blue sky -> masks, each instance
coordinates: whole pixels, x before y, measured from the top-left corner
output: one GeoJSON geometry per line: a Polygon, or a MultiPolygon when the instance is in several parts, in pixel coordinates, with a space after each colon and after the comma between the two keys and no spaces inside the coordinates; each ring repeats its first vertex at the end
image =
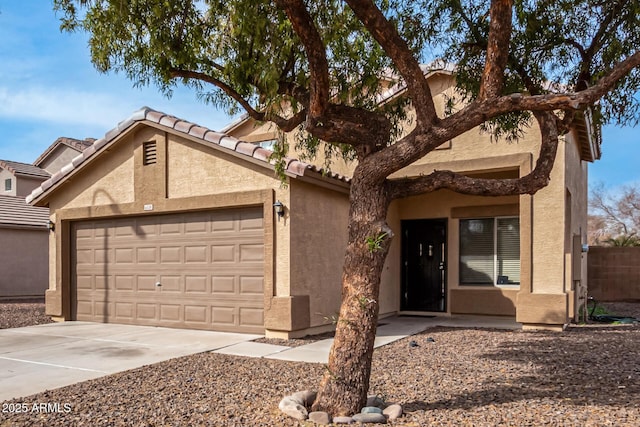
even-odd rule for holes
{"type": "Polygon", "coordinates": [[[87,35],[82,33],[62,33],[51,1],[33,0],[0,0],[0,128],[2,136],[0,143],[0,158],[31,163],[58,137],[63,136],[81,139],[88,137],[99,138],[142,106],[147,106],[213,129],[220,129],[234,119],[222,112],[200,102],[192,91],[186,89],[176,91],[171,99],[164,98],[155,87],[137,88],[123,75],[98,73],[92,66],[87,45],[87,35]]]}
{"type": "MultiPolygon", "coordinates": [[[[0,128],[2,135],[0,142],[0,158],[31,163],[58,137],[63,136],[81,139],[88,137],[99,138],[142,106],[147,106],[213,129],[220,129],[233,120],[223,112],[200,102],[192,91],[185,89],[175,91],[172,99],[166,99],[155,87],[135,88],[124,75],[98,73],[90,62],[86,35],[81,33],[61,33],[51,2],[39,0],[0,0],[0,128]]],[[[640,183],[640,129],[606,126],[603,132],[603,158],[590,166],[590,182],[603,182],[608,187],[616,187],[625,184],[640,183]]]]}

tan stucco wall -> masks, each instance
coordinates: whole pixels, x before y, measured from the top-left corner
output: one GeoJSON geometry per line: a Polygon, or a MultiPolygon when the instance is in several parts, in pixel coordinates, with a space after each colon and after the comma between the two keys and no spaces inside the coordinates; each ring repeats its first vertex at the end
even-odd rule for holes
{"type": "Polygon", "coordinates": [[[43,297],[48,284],[48,245],[49,231],[45,229],[36,230],[12,228],[0,228],[0,260],[2,260],[2,273],[0,277],[0,298],[23,297],[43,297]]]}
{"type": "Polygon", "coordinates": [[[401,208],[399,202],[392,202],[389,208],[386,221],[394,234],[381,276],[380,291],[380,316],[397,313],[400,309],[401,259],[401,229],[400,225],[401,215],[401,208]]]}
{"type": "Polygon", "coordinates": [[[564,291],[564,248],[565,233],[564,229],[565,215],[565,171],[563,166],[564,156],[564,145],[562,142],[556,157],[556,167],[552,170],[548,186],[538,191],[533,198],[533,249],[534,257],[531,293],[560,293],[564,291]]]}
{"type": "Polygon", "coordinates": [[[249,119],[228,130],[226,133],[239,139],[248,142],[257,142],[270,140],[278,137],[278,130],[275,125],[269,122],[260,123],[249,119]]]}
{"type": "MultiPolygon", "coordinates": [[[[184,139],[169,134],[167,159],[168,171],[167,178],[168,198],[176,198],[202,195],[227,193],[231,191],[243,191],[264,188],[280,187],[280,182],[273,172],[263,167],[246,162],[240,168],[236,157],[221,151],[212,156],[212,149],[196,143],[188,143],[184,139]]],[[[154,138],[149,135],[143,139],[150,139],[154,138]]]]}
{"type": "Polygon", "coordinates": [[[586,242],[587,198],[587,163],[580,160],[578,144],[570,133],[561,139],[549,185],[534,195],[532,202],[532,251],[534,259],[531,269],[531,288],[524,288],[518,298],[518,309],[517,320],[524,323],[526,327],[551,327],[560,328],[576,316],[578,299],[583,291],[576,292],[576,284],[579,290],[586,285],[585,269],[586,256],[580,252],[579,245],[574,244],[574,236],[579,236],[579,241],[586,242]]]}
{"type": "Polygon", "coordinates": [[[347,241],[347,228],[349,203],[347,194],[327,189],[306,183],[293,181],[291,185],[290,225],[291,241],[291,249],[290,279],[292,295],[309,295],[310,327],[326,325],[335,326],[330,322],[337,317],[341,300],[341,287],[342,269],[347,241]]]}
{"type": "Polygon", "coordinates": [[[567,220],[570,224],[565,224],[565,277],[566,289],[569,294],[569,317],[578,320],[578,313],[580,305],[585,304],[587,295],[587,253],[583,253],[581,249],[582,244],[587,244],[588,196],[588,163],[580,159],[580,153],[573,134],[568,134],[566,138],[565,151],[566,201],[569,205],[565,206],[567,220]]]}
{"type": "Polygon", "coordinates": [[[0,194],[8,196],[16,196],[16,179],[14,175],[9,171],[4,169],[0,169],[0,194]],[[11,184],[11,190],[7,191],[5,189],[5,180],[11,179],[12,183],[11,184]]]}
{"type": "Polygon", "coordinates": [[[42,184],[42,183],[46,179],[42,178],[33,179],[21,176],[16,179],[16,196],[21,197],[25,197],[29,195],[33,190],[42,184]]]}
{"type": "Polygon", "coordinates": [[[0,195],[23,197],[23,198],[30,194],[34,189],[41,185],[45,178],[37,178],[33,179],[28,177],[22,176],[17,177],[7,170],[3,169],[0,169],[0,195]],[[9,191],[5,191],[5,179],[12,179],[11,190],[9,191]]]}
{"type": "MultiPolygon", "coordinates": [[[[61,187],[49,201],[51,213],[62,208],[67,209],[101,205],[110,206],[134,202],[133,148],[132,135],[127,135],[122,142],[111,147],[99,159],[95,156],[89,160],[79,172],[71,179],[66,180],[61,187]]],[[[117,214],[117,208],[112,213],[117,214]]]]}
{"type": "Polygon", "coordinates": [[[40,168],[45,170],[51,174],[53,174],[58,171],[64,166],[71,162],[73,158],[74,158],[80,154],[80,152],[64,144],[61,144],[52,151],[42,163],[38,165],[40,168]]]}

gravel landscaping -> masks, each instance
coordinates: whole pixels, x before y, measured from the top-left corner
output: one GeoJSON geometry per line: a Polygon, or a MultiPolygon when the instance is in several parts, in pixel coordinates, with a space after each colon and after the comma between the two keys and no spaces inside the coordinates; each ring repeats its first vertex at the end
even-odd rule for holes
{"type": "Polygon", "coordinates": [[[12,328],[35,325],[49,323],[53,322],[49,316],[45,316],[45,309],[43,300],[20,300],[18,301],[0,301],[0,329],[12,328]]]}
{"type": "MultiPolygon", "coordinates": [[[[387,401],[402,404],[407,414],[387,425],[413,426],[640,426],[640,325],[584,325],[571,328],[564,333],[435,328],[375,350],[370,393],[379,395],[387,401]]],[[[216,426],[310,426],[314,424],[286,417],[278,409],[278,402],[287,394],[316,387],[324,370],[323,365],[238,357],[211,353],[201,353],[2,403],[0,426],[171,426],[195,425],[216,426]],[[27,413],[14,413],[18,406],[28,409],[27,413]]],[[[629,313],[615,313],[640,316],[639,303],[629,313]]]]}

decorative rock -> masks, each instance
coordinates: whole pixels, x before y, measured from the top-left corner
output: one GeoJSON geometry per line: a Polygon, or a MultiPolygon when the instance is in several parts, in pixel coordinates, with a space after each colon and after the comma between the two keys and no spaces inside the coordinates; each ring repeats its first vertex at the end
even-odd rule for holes
{"type": "Polygon", "coordinates": [[[383,414],[388,417],[389,420],[394,420],[400,417],[403,413],[403,409],[401,405],[397,404],[393,404],[384,409],[383,414]]]}
{"type": "Polygon", "coordinates": [[[354,421],[352,417],[342,416],[338,417],[334,417],[333,419],[333,423],[336,424],[352,424],[354,421]]]}
{"type": "Polygon", "coordinates": [[[384,408],[385,404],[384,402],[379,396],[375,395],[369,395],[367,398],[366,406],[371,406],[380,408],[384,408]]]}
{"type": "Polygon", "coordinates": [[[385,416],[381,414],[373,413],[361,413],[353,416],[352,419],[357,422],[366,423],[378,423],[385,424],[387,420],[385,416]]]}
{"type": "Polygon", "coordinates": [[[383,414],[383,410],[377,407],[373,406],[366,406],[362,408],[361,413],[365,414],[368,413],[383,414]]]}
{"type": "Polygon", "coordinates": [[[304,391],[300,391],[295,393],[291,395],[291,397],[297,400],[303,405],[306,407],[310,407],[316,399],[317,393],[317,392],[306,390],[304,391]]]}
{"type": "Polygon", "coordinates": [[[306,420],[308,416],[308,412],[306,408],[300,403],[300,401],[290,396],[286,396],[281,400],[279,404],[279,408],[282,412],[288,416],[292,417],[299,420],[306,420]]]}
{"type": "Polygon", "coordinates": [[[290,396],[285,396],[281,401],[280,403],[282,404],[287,402],[291,402],[304,406],[304,402],[301,398],[294,395],[288,395],[290,396]]]}
{"type": "Polygon", "coordinates": [[[427,340],[427,342],[431,342],[431,343],[435,342],[435,339],[431,337],[428,337],[427,340]]]}
{"type": "Polygon", "coordinates": [[[327,425],[331,423],[328,413],[320,411],[315,411],[317,412],[313,412],[309,413],[308,418],[309,420],[314,422],[314,423],[323,425],[327,425]]]}

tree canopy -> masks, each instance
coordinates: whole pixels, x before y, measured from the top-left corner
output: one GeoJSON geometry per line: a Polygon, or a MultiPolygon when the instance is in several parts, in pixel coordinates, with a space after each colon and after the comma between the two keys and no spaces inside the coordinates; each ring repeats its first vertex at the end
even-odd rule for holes
{"type": "MultiPolygon", "coordinates": [[[[379,305],[380,276],[393,234],[385,220],[391,200],[445,188],[465,194],[492,195],[533,194],[548,183],[561,135],[567,133],[583,110],[593,107],[597,125],[605,122],[637,124],[640,101],[635,94],[640,82],[640,1],[636,0],[438,0],[401,1],[397,0],[226,0],[55,0],[55,7],[63,13],[62,27],[67,30],[89,31],[91,58],[98,70],[123,72],[137,84],[155,84],[168,95],[178,83],[191,87],[207,102],[233,110],[244,109],[253,120],[274,122],[282,131],[304,130],[303,146],[313,152],[321,139],[337,154],[353,155],[358,161],[351,180],[348,239],[343,270],[343,297],[329,364],[314,406],[335,415],[355,412],[366,400],[379,305]],[[446,142],[478,126],[506,138],[518,137],[522,128],[535,122],[540,129],[541,143],[534,169],[526,176],[505,179],[472,178],[446,169],[403,179],[387,179],[392,174],[416,161],[446,142]],[[438,115],[422,65],[437,59],[454,65],[459,99],[452,99],[445,115],[438,115]],[[380,105],[380,95],[391,82],[405,88],[401,101],[380,105]],[[403,101],[416,111],[411,130],[400,135],[398,124],[403,114],[403,101]]],[[[284,155],[287,147],[278,146],[279,155],[284,155]]]]}
{"type": "MultiPolygon", "coordinates": [[[[304,123],[308,112],[322,116],[323,129],[311,133],[328,141],[348,142],[363,136],[356,131],[358,121],[380,122],[382,139],[388,139],[387,122],[365,112],[379,110],[377,98],[381,90],[381,77],[393,75],[409,84],[421,75],[415,65],[439,58],[456,64],[457,83],[470,101],[480,96],[487,56],[503,49],[494,43],[502,43],[506,49],[492,80],[500,81],[499,94],[528,93],[534,95],[571,92],[594,86],[619,63],[633,54],[640,42],[637,29],[640,1],[519,1],[499,12],[510,25],[489,48],[489,2],[475,0],[347,2],[331,0],[308,2],[235,0],[227,1],[159,0],[137,1],[89,1],[55,0],[56,8],[64,13],[63,28],[69,30],[82,29],[91,32],[90,47],[93,62],[99,71],[121,71],[137,84],[155,84],[168,95],[178,83],[193,87],[202,99],[235,112],[241,107],[257,120],[272,120],[286,132],[304,123]],[[350,139],[341,131],[351,121],[350,139]],[[340,139],[335,133],[340,126],[340,139]]],[[[640,101],[634,94],[640,84],[640,73],[634,70],[593,97],[563,103],[570,108],[579,108],[603,94],[600,110],[605,121],[623,124],[637,124],[640,101]]],[[[499,107],[491,116],[494,131],[516,133],[531,105],[499,107]]],[[[430,110],[431,101],[417,97],[423,90],[413,89],[415,107],[430,110]]],[[[548,102],[544,108],[563,108],[548,102]]],[[[313,123],[306,123],[308,132],[313,123]]]]}

